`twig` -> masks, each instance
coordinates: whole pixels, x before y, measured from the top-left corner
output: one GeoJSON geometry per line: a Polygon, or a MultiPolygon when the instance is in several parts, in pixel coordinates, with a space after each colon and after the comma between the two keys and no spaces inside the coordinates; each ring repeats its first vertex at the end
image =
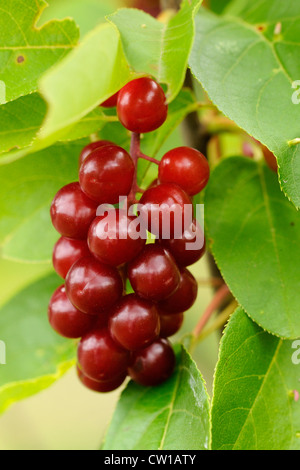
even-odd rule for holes
{"type": "Polygon", "coordinates": [[[228,286],[225,283],[216,293],[213,298],[211,302],[206,309],[203,315],[193,331],[193,334],[197,339],[209,321],[214,313],[219,309],[230,293],[228,286]]]}
{"type": "Polygon", "coordinates": [[[198,336],[197,341],[198,342],[202,341],[212,334],[213,333],[223,327],[232,314],[236,309],[238,305],[238,303],[234,300],[220,313],[211,327],[206,329],[198,336]]]}

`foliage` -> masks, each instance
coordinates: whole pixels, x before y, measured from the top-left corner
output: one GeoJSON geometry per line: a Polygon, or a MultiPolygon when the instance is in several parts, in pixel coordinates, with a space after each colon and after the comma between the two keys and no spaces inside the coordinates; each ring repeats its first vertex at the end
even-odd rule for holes
{"type": "MultiPolygon", "coordinates": [[[[294,82],[300,79],[299,38],[300,6],[298,1],[263,0],[254,4],[248,0],[231,0],[221,10],[219,2],[211,2],[212,10],[201,8],[201,0],[183,0],[181,10],[162,22],[138,10],[101,7],[99,25],[92,14],[81,26],[86,35],[79,41],[79,29],[73,19],[51,19],[62,16],[51,3],[48,17],[45,0],[13,1],[0,0],[0,118],[1,128],[0,157],[0,242],[2,259],[50,266],[51,249],[57,237],[50,224],[49,207],[54,194],[63,185],[76,180],[79,153],[91,134],[115,141],[129,150],[130,136],[117,122],[116,113],[97,106],[139,74],[151,74],[165,86],[169,103],[169,116],[162,128],[146,136],[142,142],[143,151],[153,157],[160,157],[163,144],[190,112],[196,113],[213,138],[222,139],[214,117],[221,118],[239,140],[255,143],[250,136],[267,146],[277,157],[279,168],[278,176],[267,167],[259,150],[254,160],[241,154],[221,160],[212,158],[214,169],[205,195],[206,229],[209,248],[239,307],[230,320],[221,343],[211,406],[206,390],[205,382],[190,354],[192,349],[177,345],[177,370],[169,381],[152,391],[130,383],[123,393],[105,440],[104,449],[299,449],[300,413],[297,391],[299,384],[297,366],[292,363],[293,340],[300,336],[299,316],[300,208],[300,158],[299,131],[300,105],[293,104],[294,82]],[[194,76],[199,96],[206,106],[200,106],[193,92],[183,87],[188,65],[194,76]]],[[[60,338],[47,327],[47,303],[59,280],[52,273],[33,283],[9,300],[0,310],[1,339],[8,345],[7,359],[13,367],[1,367],[0,394],[0,413],[15,402],[48,387],[74,363],[75,349],[73,343],[60,338]]],[[[152,165],[143,162],[138,171],[138,183],[145,188],[153,180],[152,165]]],[[[73,3],[75,17],[80,18],[84,1],[73,3]]]]}

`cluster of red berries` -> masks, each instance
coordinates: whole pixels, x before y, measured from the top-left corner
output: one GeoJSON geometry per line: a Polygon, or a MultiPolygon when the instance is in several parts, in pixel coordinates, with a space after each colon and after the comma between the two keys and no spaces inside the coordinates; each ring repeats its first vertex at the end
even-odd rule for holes
{"type": "MultiPolygon", "coordinates": [[[[171,206],[175,203],[182,211],[182,218],[185,204],[192,208],[192,197],[204,188],[209,178],[209,168],[206,160],[200,152],[186,147],[175,149],[167,153],[159,164],[159,178],[143,194],[140,203],[145,210],[144,219],[158,237],[155,244],[146,244],[147,236],[146,226],[138,222],[138,214],[129,214],[128,209],[112,206],[99,214],[99,207],[104,204],[117,205],[120,197],[128,196],[132,208],[137,193],[136,176],[136,162],[126,150],[108,141],[97,141],[85,147],[80,156],[79,182],[72,183],[62,188],[55,197],[51,206],[51,216],[54,227],[62,235],[53,250],[53,264],[57,273],[65,280],[65,284],[57,289],[51,299],[48,313],[50,323],[56,332],[67,338],[80,339],[78,347],[78,376],[85,386],[99,392],[108,392],[120,386],[128,375],[137,383],[147,386],[159,385],[172,374],[175,364],[175,357],[172,346],[167,339],[179,330],[183,321],[183,313],[191,308],[197,298],[197,284],[195,278],[186,268],[200,259],[205,251],[203,232],[195,218],[187,230],[181,231],[181,238],[160,239],[164,215],[150,212],[153,204],[171,206]],[[203,241],[202,247],[188,250],[187,245],[200,235],[203,241]],[[129,279],[134,294],[126,295],[126,284],[129,279]],[[107,221],[113,215],[114,223],[110,226],[107,221]]],[[[117,106],[117,112],[121,123],[136,136],[159,128],[166,121],[168,108],[164,91],[154,80],[144,77],[132,81],[102,106],[117,106]]],[[[175,230],[175,219],[170,218],[171,233],[175,230]]]]}

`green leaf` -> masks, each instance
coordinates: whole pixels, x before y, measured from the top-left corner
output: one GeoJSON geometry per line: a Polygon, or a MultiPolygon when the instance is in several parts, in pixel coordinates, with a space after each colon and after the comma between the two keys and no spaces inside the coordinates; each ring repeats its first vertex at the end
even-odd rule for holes
{"type": "Polygon", "coordinates": [[[234,2],[232,7],[227,10],[228,15],[238,14],[239,17],[230,16],[218,17],[203,9],[196,19],[196,37],[190,60],[191,70],[207,91],[211,99],[222,111],[250,134],[267,146],[278,157],[280,182],[283,190],[298,208],[300,205],[300,145],[291,146],[289,142],[299,137],[300,105],[293,104],[292,98],[295,91],[292,87],[293,83],[300,78],[299,30],[300,26],[300,2],[283,2],[279,0],[264,0],[253,5],[250,1],[234,2]]]}
{"type": "Polygon", "coordinates": [[[136,72],[147,73],[155,77],[160,83],[164,83],[168,85],[168,97],[169,101],[173,100],[180,90],[184,82],[188,59],[192,46],[195,32],[194,25],[194,16],[203,1],[200,0],[183,0],[180,11],[166,24],[158,21],[151,16],[141,11],[132,9],[123,9],[108,18],[117,26],[120,31],[122,42],[127,59],[136,72]]]}
{"type": "Polygon", "coordinates": [[[123,393],[119,402],[105,441],[103,450],[207,450],[210,446],[210,410],[208,398],[203,379],[192,359],[182,346],[178,353],[178,365],[175,373],[166,383],[154,388],[145,388],[131,382],[123,393]]]}
{"type": "Polygon", "coordinates": [[[36,28],[36,23],[47,4],[44,0],[12,1],[0,0],[1,15],[0,20],[0,78],[6,85],[6,100],[10,101],[37,90],[37,84],[39,77],[76,46],[79,38],[79,31],[73,20],[67,19],[60,21],[52,21],[40,28],[36,28]]]}
{"type": "Polygon", "coordinates": [[[119,35],[115,27],[105,23],[89,33],[77,48],[68,55],[66,59],[53,68],[40,80],[40,89],[49,106],[49,112],[40,135],[41,144],[46,145],[42,140],[53,142],[63,137],[68,127],[73,125],[96,108],[100,104],[117,91],[131,79],[131,74],[122,49],[119,35]]]}
{"type": "Polygon", "coordinates": [[[209,6],[211,10],[220,15],[232,0],[222,0],[220,3],[220,0],[209,0],[209,6]]]}
{"type": "Polygon", "coordinates": [[[299,366],[293,365],[292,358],[294,352],[293,343],[276,338],[268,334],[250,320],[240,307],[231,319],[226,329],[221,345],[219,362],[216,370],[212,411],[212,441],[214,450],[300,450],[299,432],[300,428],[300,410],[298,401],[299,381],[299,366]]]}
{"type": "Polygon", "coordinates": [[[35,93],[30,95],[22,97],[12,102],[10,102],[0,107],[0,134],[1,138],[0,145],[0,154],[17,148],[19,149],[28,147],[33,141],[43,122],[46,112],[46,105],[43,99],[37,94],[35,93]]]}
{"type": "Polygon", "coordinates": [[[6,349],[6,365],[0,365],[1,370],[0,379],[0,414],[15,402],[30,396],[48,387],[63,375],[74,362],[75,354],[75,346],[73,342],[62,338],[52,331],[49,325],[47,315],[47,307],[52,294],[59,284],[57,276],[51,275],[33,284],[20,293],[0,309],[0,339],[4,342],[6,349]]]}
{"type": "Polygon", "coordinates": [[[43,22],[44,23],[53,19],[62,19],[68,17],[72,17],[80,27],[81,37],[96,27],[100,22],[104,22],[106,16],[112,13],[116,10],[120,3],[118,0],[94,0],[47,0],[50,6],[44,11],[39,23],[43,22]]]}
{"type": "Polygon", "coordinates": [[[266,165],[259,164],[250,159],[234,156],[223,161],[213,172],[205,197],[206,224],[213,254],[226,282],[234,295],[253,320],[270,332],[286,338],[296,338],[300,336],[299,308],[300,304],[298,293],[300,278],[299,272],[300,256],[300,214],[281,192],[276,176],[266,165]]]}
{"type": "Polygon", "coordinates": [[[60,144],[8,165],[0,166],[0,241],[1,253],[4,258],[28,262],[50,262],[54,243],[58,239],[58,235],[52,227],[49,212],[51,203],[56,193],[61,187],[78,179],[78,157],[86,141],[81,141],[70,144],[60,144]]]}

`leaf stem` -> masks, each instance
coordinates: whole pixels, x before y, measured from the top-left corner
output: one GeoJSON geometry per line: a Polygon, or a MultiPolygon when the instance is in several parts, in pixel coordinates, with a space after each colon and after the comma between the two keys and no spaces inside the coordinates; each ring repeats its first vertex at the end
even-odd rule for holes
{"type": "Polygon", "coordinates": [[[206,329],[198,336],[197,341],[197,342],[201,342],[213,333],[223,327],[232,314],[236,309],[238,305],[238,303],[234,300],[220,313],[211,327],[206,329]]]}
{"type": "Polygon", "coordinates": [[[212,300],[206,309],[203,315],[200,319],[193,332],[193,337],[198,338],[216,310],[218,310],[222,304],[230,294],[230,290],[226,284],[218,289],[214,296],[212,300]]]}

